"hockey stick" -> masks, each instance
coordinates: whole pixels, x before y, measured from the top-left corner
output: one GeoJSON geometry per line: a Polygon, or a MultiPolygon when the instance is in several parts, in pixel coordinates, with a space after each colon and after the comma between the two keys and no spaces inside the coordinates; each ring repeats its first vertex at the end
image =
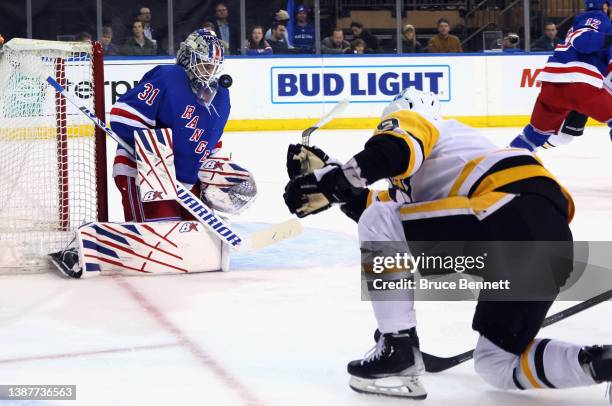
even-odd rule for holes
{"type": "MultiPolygon", "coordinates": [[[[447,370],[465,362],[473,358],[474,349],[446,358],[437,356],[423,352],[422,355],[426,371],[435,373],[447,370]]],[[[541,327],[545,327],[565,319],[582,311],[588,309],[609,299],[612,298],[612,290],[609,290],[580,303],[563,310],[545,318],[541,327]]]]}
{"type": "MultiPolygon", "coordinates": [[[[174,178],[177,197],[176,201],[190,213],[210,231],[225,243],[237,248],[254,249],[276,243],[299,234],[302,229],[300,223],[295,220],[279,224],[248,237],[255,239],[246,243],[238,232],[226,223],[189,190],[174,178]]],[[[134,148],[122,139],[90,110],[83,106],[54,79],[49,76],[46,80],[52,87],[85,115],[97,126],[125,149],[131,156],[135,157],[134,148]]]]}
{"type": "Polygon", "coordinates": [[[309,142],[310,134],[321,127],[322,127],[341,113],[342,113],[349,103],[348,99],[344,99],[336,104],[336,106],[320,119],[315,125],[308,128],[302,132],[302,144],[308,146],[309,142]]]}

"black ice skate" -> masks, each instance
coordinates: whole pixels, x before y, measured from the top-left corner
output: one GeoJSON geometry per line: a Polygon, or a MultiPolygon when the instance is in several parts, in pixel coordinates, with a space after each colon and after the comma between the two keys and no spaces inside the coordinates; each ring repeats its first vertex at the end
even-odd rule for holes
{"type": "Polygon", "coordinates": [[[419,348],[418,339],[415,328],[404,330],[397,333],[390,333],[384,334],[378,338],[377,343],[373,349],[369,351],[362,360],[351,361],[346,368],[351,376],[349,384],[352,389],[359,392],[414,399],[426,399],[427,393],[419,380],[419,375],[424,374],[424,366],[419,348]]]}
{"type": "Polygon", "coordinates": [[[579,354],[579,361],[583,368],[590,373],[595,381],[599,383],[604,382],[608,382],[607,393],[608,399],[611,405],[612,403],[612,345],[605,345],[603,346],[598,345],[594,346],[584,347],[579,354]]]}
{"type": "Polygon", "coordinates": [[[61,273],[67,276],[75,278],[80,278],[82,274],[82,271],[79,264],[79,256],[77,248],[70,248],[65,250],[49,254],[50,260],[61,273]]]}
{"type": "Polygon", "coordinates": [[[612,381],[612,345],[605,345],[603,346],[598,345],[594,346],[584,347],[579,354],[579,363],[592,375],[594,380],[599,383],[612,381]]]}

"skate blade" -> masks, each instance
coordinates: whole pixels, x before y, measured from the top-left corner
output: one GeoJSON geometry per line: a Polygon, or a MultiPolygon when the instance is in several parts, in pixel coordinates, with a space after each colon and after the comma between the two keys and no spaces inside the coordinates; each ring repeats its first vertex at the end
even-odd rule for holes
{"type": "Polygon", "coordinates": [[[349,386],[358,393],[374,394],[393,397],[406,398],[417,400],[423,400],[427,397],[427,393],[424,387],[420,382],[418,376],[396,376],[374,379],[369,379],[350,376],[349,386]]]}

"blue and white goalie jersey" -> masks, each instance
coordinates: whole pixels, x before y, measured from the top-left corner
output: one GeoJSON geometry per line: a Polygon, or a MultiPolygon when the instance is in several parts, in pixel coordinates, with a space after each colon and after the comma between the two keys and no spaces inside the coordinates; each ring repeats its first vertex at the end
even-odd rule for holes
{"type": "MultiPolygon", "coordinates": [[[[134,130],[146,128],[168,128],[172,129],[176,174],[177,180],[187,185],[194,185],[198,180],[198,173],[201,163],[213,153],[218,146],[230,112],[230,103],[229,90],[220,86],[215,97],[208,108],[199,103],[191,88],[187,74],[180,65],[160,65],[147,72],[136,86],[118,99],[111,110],[110,123],[113,130],[130,145],[134,145],[134,130]]],[[[136,163],[122,147],[118,147],[112,176],[123,175],[136,178],[136,163]]]]}

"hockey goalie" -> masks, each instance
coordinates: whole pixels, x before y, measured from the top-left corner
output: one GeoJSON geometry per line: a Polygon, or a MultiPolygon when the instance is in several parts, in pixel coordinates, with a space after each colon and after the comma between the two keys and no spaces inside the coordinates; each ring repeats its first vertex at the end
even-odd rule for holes
{"type": "Polygon", "coordinates": [[[227,270],[229,246],[208,229],[177,201],[175,183],[179,182],[201,200],[192,204],[203,204],[217,213],[234,216],[246,209],[256,196],[256,185],[250,173],[227,158],[220,157],[221,137],[230,112],[229,81],[221,76],[223,61],[223,46],[214,33],[201,29],[189,35],[181,44],[175,65],[157,66],[145,74],[141,81],[114,104],[110,116],[111,128],[132,151],[121,145],[117,149],[113,169],[114,180],[121,194],[125,223],[92,223],[84,225],[77,231],[76,246],[50,255],[52,262],[63,273],[72,277],[95,275],[105,272],[128,272],[145,274],[178,273],[227,270]]]}

